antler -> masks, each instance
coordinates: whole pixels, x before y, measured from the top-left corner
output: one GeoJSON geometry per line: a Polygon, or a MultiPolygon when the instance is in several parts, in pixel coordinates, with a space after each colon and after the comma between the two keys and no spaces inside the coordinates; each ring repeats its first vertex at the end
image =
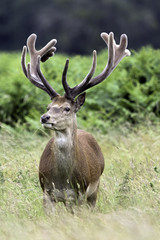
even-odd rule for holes
{"type": "Polygon", "coordinates": [[[93,78],[92,78],[96,68],[96,52],[94,49],[93,54],[93,60],[91,68],[89,72],[83,81],[79,84],[72,88],[70,88],[67,82],[66,77],[67,72],[68,68],[69,60],[67,59],[62,78],[62,82],[65,92],[66,96],[73,99],[78,95],[88,89],[100,83],[107,78],[118,64],[125,56],[129,56],[131,52],[127,49],[128,40],[126,35],[122,34],[120,39],[120,43],[121,44],[117,45],[114,39],[114,35],[112,32],[108,35],[107,33],[101,33],[101,36],[103,40],[104,40],[108,47],[108,60],[107,64],[104,69],[100,74],[93,78]]]}
{"type": "Polygon", "coordinates": [[[56,49],[57,48],[53,47],[57,42],[56,38],[52,40],[47,44],[42,49],[38,51],[35,49],[35,45],[36,39],[37,38],[36,34],[32,34],[28,37],[27,42],[27,47],[25,46],[23,48],[21,62],[22,68],[25,75],[34,85],[40,88],[45,91],[50,95],[51,99],[58,95],[55,91],[47,81],[43,75],[40,69],[40,59],[43,63],[44,62],[50,57],[53,56],[56,49]],[[30,55],[30,64],[29,62],[27,68],[26,65],[26,56],[27,48],[28,46],[28,50],[30,55]]]}

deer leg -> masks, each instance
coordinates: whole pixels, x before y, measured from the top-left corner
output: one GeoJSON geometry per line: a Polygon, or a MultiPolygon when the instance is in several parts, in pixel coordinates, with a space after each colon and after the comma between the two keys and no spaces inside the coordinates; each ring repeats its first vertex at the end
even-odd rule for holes
{"type": "Polygon", "coordinates": [[[60,190],[56,189],[54,183],[48,184],[50,183],[47,183],[44,188],[43,199],[43,204],[45,212],[47,215],[51,215],[55,213],[55,211],[56,203],[60,202],[64,202],[64,198],[63,194],[60,190]]]}
{"type": "Polygon", "coordinates": [[[43,195],[43,204],[44,210],[47,216],[48,215],[49,216],[54,214],[55,212],[55,208],[56,202],[51,200],[51,198],[49,194],[48,194],[46,190],[43,195]]]}
{"type": "Polygon", "coordinates": [[[89,206],[89,207],[94,208],[96,204],[97,197],[98,187],[97,189],[91,196],[87,198],[87,202],[89,206]]]}
{"type": "Polygon", "coordinates": [[[70,213],[74,214],[73,207],[73,205],[75,205],[77,201],[78,197],[76,193],[73,189],[65,189],[64,192],[65,200],[64,205],[65,203],[66,208],[70,213]]]}
{"type": "Polygon", "coordinates": [[[89,206],[94,208],[96,203],[97,198],[97,194],[99,187],[100,180],[99,182],[99,180],[91,184],[89,184],[89,186],[87,188],[86,192],[85,196],[86,194],[86,199],[89,206]]]}

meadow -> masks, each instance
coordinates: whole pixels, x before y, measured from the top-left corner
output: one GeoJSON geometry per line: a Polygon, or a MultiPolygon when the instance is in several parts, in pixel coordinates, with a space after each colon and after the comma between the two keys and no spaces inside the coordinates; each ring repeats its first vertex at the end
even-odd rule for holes
{"type": "MultiPolygon", "coordinates": [[[[92,212],[87,206],[75,207],[73,216],[67,212],[63,205],[58,205],[54,216],[48,217],[44,214],[42,203],[42,193],[38,178],[38,170],[40,155],[53,132],[43,130],[39,121],[41,114],[45,112],[49,99],[47,95],[32,85],[23,75],[20,65],[20,53],[0,53],[0,185],[0,240],[41,240],[60,239],[64,240],[95,239],[128,240],[132,239],[141,240],[160,239],[160,153],[159,149],[160,143],[160,127],[159,123],[160,111],[160,51],[148,47],[136,52],[132,51],[132,56],[124,59],[110,77],[101,84],[87,92],[86,102],[78,114],[78,124],[79,128],[85,129],[93,134],[101,146],[105,159],[105,169],[101,181],[97,204],[92,212]]],[[[64,94],[60,82],[66,55],[57,55],[42,66],[42,70],[45,76],[59,93],[64,94]]],[[[91,63],[91,56],[72,56],[68,73],[68,80],[72,87],[84,78],[88,71],[91,63]]],[[[98,55],[98,62],[97,73],[101,72],[106,61],[106,50],[98,55]]]]}
{"type": "Polygon", "coordinates": [[[51,133],[44,133],[42,128],[38,130],[44,134],[38,136],[36,132],[29,133],[25,129],[18,132],[7,126],[2,123],[0,137],[1,141],[0,152],[0,239],[8,240],[29,239],[39,240],[40,239],[78,239],[128,239],[160,239],[160,233],[160,153],[159,149],[160,143],[160,126],[140,126],[132,129],[124,127],[116,130],[108,131],[107,135],[94,134],[100,145],[104,154],[105,160],[105,170],[102,176],[96,208],[92,211],[86,206],[82,206],[74,209],[75,214],[71,216],[61,204],[57,206],[55,215],[50,217],[45,216],[42,205],[42,192],[39,185],[38,178],[38,168],[40,156],[48,140],[51,136],[51,133]]]}

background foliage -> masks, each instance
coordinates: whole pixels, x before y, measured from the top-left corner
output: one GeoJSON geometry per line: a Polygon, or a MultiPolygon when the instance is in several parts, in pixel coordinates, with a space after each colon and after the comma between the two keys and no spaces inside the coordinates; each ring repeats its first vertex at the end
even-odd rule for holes
{"type": "MultiPolygon", "coordinates": [[[[137,52],[132,52],[132,56],[125,58],[107,80],[87,91],[86,101],[83,107],[78,114],[78,121],[79,125],[91,130],[98,130],[105,133],[110,126],[118,126],[125,123],[136,124],[145,121],[149,121],[154,122],[158,120],[160,115],[160,50],[155,50],[150,47],[146,47],[137,52]]],[[[0,53],[0,75],[1,79],[0,84],[0,122],[13,126],[20,125],[28,129],[36,129],[40,127],[39,118],[46,110],[47,105],[50,100],[47,94],[30,83],[23,75],[20,64],[20,53],[0,53]]],[[[43,72],[45,76],[50,82],[57,92],[63,95],[63,89],[61,83],[61,76],[65,62],[66,56],[57,54],[52,58],[41,66],[43,72]]],[[[68,74],[68,83],[73,86],[83,80],[89,69],[92,61],[91,57],[82,57],[78,55],[70,58],[70,64],[68,74]]],[[[96,74],[101,72],[107,60],[107,55],[106,50],[98,54],[98,61],[96,74]]]]}

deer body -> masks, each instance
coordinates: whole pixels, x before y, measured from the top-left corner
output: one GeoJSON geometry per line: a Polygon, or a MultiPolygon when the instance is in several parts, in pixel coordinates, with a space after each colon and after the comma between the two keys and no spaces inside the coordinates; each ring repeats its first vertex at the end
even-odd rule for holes
{"type": "Polygon", "coordinates": [[[56,97],[47,113],[42,116],[41,121],[47,118],[47,120],[44,124],[46,127],[51,124],[53,124],[54,133],[54,137],[50,140],[45,149],[40,160],[39,173],[40,182],[45,195],[44,198],[44,205],[47,195],[50,202],[56,202],[61,201],[65,203],[68,201],[72,201],[76,203],[80,203],[82,199],[80,199],[83,194],[90,205],[95,205],[98,187],[99,183],[99,179],[104,169],[104,159],[100,148],[96,141],[92,136],[92,135],[82,130],[77,130],[76,115],[74,110],[75,108],[74,104],[64,97],[56,97]],[[67,101],[68,110],[70,108],[70,112],[65,112],[64,110],[67,101]],[[53,117],[49,116],[54,113],[53,117]]]}
{"type": "Polygon", "coordinates": [[[105,80],[124,57],[131,55],[127,48],[127,37],[125,34],[121,35],[120,43],[118,46],[115,42],[113,33],[102,33],[101,36],[108,46],[108,61],[103,71],[95,77],[93,77],[96,66],[96,51],[93,51],[93,61],[89,72],[81,83],[72,88],[69,87],[66,77],[68,68],[69,60],[67,59],[62,77],[62,84],[65,92],[64,96],[60,96],[50,85],[43,75],[40,69],[40,61],[45,61],[54,54],[56,48],[53,46],[58,42],[54,39],[49,42],[45,47],[38,51],[35,48],[36,35],[32,34],[27,40],[27,44],[30,55],[30,62],[27,68],[25,60],[27,48],[25,45],[23,49],[21,62],[23,71],[26,76],[33,84],[46,92],[51,98],[52,102],[48,106],[47,112],[41,116],[41,122],[44,127],[54,130],[54,136],[48,143],[41,157],[39,168],[39,176],[40,182],[44,195],[44,206],[49,214],[54,209],[54,205],[58,202],[63,202],[67,207],[74,203],[81,204],[85,199],[90,206],[95,206],[97,196],[97,192],[99,187],[100,177],[104,169],[104,160],[103,155],[99,146],[95,139],[88,133],[82,130],[77,130],[76,113],[85,102],[85,91],[105,80]]]}

